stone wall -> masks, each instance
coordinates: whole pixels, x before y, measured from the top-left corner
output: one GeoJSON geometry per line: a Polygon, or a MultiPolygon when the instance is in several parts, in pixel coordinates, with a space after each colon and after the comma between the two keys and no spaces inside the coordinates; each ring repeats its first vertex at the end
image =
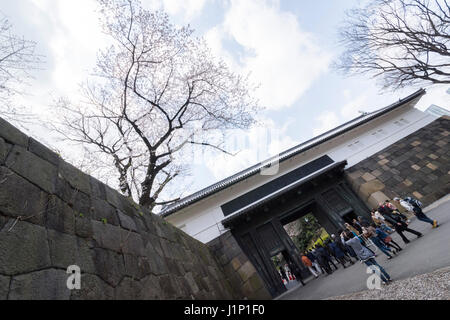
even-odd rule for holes
{"type": "Polygon", "coordinates": [[[226,272],[207,246],[174,227],[159,217],[151,214],[114,190],[62,160],[58,155],[0,118],[0,299],[222,299],[251,298],[252,290],[244,291],[240,283],[231,283],[226,272]],[[80,290],[69,290],[66,285],[68,275],[65,271],[69,265],[78,265],[82,273],[80,290]]]}
{"type": "Polygon", "coordinates": [[[246,255],[242,250],[233,236],[230,231],[226,233],[208,243],[208,245],[213,253],[217,258],[218,262],[225,271],[227,279],[233,288],[237,289],[234,294],[240,299],[248,298],[260,300],[271,299],[271,295],[266,288],[263,281],[254,267],[246,255]]]}
{"type": "Polygon", "coordinates": [[[412,196],[418,199],[426,206],[450,193],[450,117],[443,116],[428,125],[346,170],[346,175],[353,188],[363,201],[367,203],[370,208],[374,207],[379,203],[395,197],[412,196]]]}

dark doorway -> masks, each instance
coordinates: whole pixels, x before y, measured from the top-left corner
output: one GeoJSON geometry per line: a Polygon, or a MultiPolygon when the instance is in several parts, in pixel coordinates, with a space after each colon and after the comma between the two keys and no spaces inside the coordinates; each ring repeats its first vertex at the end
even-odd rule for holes
{"type": "Polygon", "coordinates": [[[337,167],[317,176],[294,188],[287,189],[273,197],[268,197],[257,204],[251,205],[235,214],[231,214],[222,222],[225,227],[230,229],[234,237],[261,277],[270,294],[275,297],[285,292],[286,288],[272,259],[276,255],[281,254],[285,260],[289,260],[294,267],[300,269],[301,279],[310,274],[303,265],[301,261],[301,252],[283,226],[312,213],[321,226],[325,229],[328,234],[336,234],[339,229],[343,228],[345,221],[350,221],[359,215],[364,216],[368,215],[369,210],[366,206],[351,189],[345,180],[343,174],[344,162],[337,167]]]}
{"type": "MultiPolygon", "coordinates": [[[[305,252],[312,248],[318,244],[324,244],[330,237],[330,233],[320,224],[318,220],[313,213],[309,213],[294,221],[287,224],[283,226],[289,236],[297,247],[301,253],[305,252]]],[[[309,272],[304,275],[309,276],[309,272]]]]}
{"type": "Polygon", "coordinates": [[[342,218],[344,221],[352,225],[353,223],[353,219],[357,219],[357,216],[354,211],[352,211],[348,213],[343,215],[342,218]]]}
{"type": "Polygon", "coordinates": [[[275,267],[280,275],[280,280],[287,290],[288,290],[298,285],[299,283],[297,279],[298,276],[296,268],[294,264],[291,259],[287,250],[283,250],[283,251],[279,253],[271,258],[273,262],[275,267]]]}

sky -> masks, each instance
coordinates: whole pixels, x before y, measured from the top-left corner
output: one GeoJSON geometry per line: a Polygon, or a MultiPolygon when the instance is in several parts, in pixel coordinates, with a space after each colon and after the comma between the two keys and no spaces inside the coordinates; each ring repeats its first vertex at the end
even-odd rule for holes
{"type": "MultiPolygon", "coordinates": [[[[359,5],[362,1],[350,0],[295,1],[286,0],[143,0],[143,6],[149,9],[163,9],[168,13],[173,23],[180,26],[188,24],[195,29],[196,35],[204,37],[214,54],[223,58],[234,71],[251,74],[251,80],[259,84],[256,94],[265,110],[257,117],[272,133],[270,144],[262,151],[246,145],[242,146],[236,156],[226,156],[221,153],[211,153],[205,159],[193,163],[188,185],[182,193],[187,195],[243,169],[341,124],[359,115],[359,111],[372,111],[388,105],[416,91],[419,87],[410,87],[392,92],[381,92],[376,80],[363,76],[350,77],[338,74],[330,65],[343,49],[338,44],[338,29],[342,22],[346,10],[359,5]]],[[[51,106],[58,97],[76,99],[79,86],[87,77],[94,66],[98,50],[107,45],[107,40],[100,30],[95,0],[0,0],[0,11],[8,17],[14,27],[14,33],[37,42],[36,52],[45,56],[45,62],[40,69],[33,72],[34,79],[26,89],[27,95],[17,101],[35,113],[44,117],[52,113],[51,106]]],[[[450,96],[445,86],[427,87],[427,94],[416,107],[423,110],[433,104],[450,109],[450,96]]],[[[31,125],[27,127],[29,134],[55,149],[60,150],[70,158],[75,147],[58,141],[47,131],[38,125],[31,125]]],[[[260,129],[255,128],[246,133],[251,142],[260,134],[260,129]]]]}

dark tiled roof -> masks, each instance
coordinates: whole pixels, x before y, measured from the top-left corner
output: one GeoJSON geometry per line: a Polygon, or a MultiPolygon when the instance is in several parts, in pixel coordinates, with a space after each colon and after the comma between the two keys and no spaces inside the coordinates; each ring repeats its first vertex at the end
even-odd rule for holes
{"type": "Polygon", "coordinates": [[[175,212],[222,190],[260,172],[265,167],[272,163],[282,162],[305,151],[359,126],[399,107],[425,94],[425,89],[420,89],[412,94],[388,106],[375,111],[363,114],[339,126],[300,144],[282,152],[276,156],[254,165],[201,190],[181,199],[174,203],[167,206],[162,209],[159,215],[163,217],[167,217],[175,212]]]}

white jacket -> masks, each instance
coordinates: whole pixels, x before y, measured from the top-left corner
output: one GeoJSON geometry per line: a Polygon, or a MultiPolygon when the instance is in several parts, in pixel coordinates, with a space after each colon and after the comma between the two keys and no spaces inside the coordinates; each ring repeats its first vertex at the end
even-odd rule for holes
{"type": "Polygon", "coordinates": [[[404,200],[401,200],[399,201],[402,206],[407,210],[409,211],[413,211],[414,207],[408,202],[404,200]]]}

